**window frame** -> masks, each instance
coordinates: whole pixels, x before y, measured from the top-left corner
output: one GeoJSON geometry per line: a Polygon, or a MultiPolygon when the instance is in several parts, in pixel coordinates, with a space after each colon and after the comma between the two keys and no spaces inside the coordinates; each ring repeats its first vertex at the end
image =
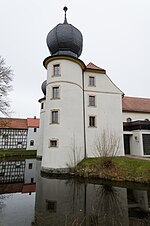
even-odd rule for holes
{"type": "Polygon", "coordinates": [[[60,86],[52,86],[52,98],[50,99],[60,99],[60,86]],[[54,89],[58,88],[56,89],[58,89],[58,95],[56,96],[54,96],[54,89]]]}
{"type": "Polygon", "coordinates": [[[59,124],[60,122],[60,110],[58,109],[55,109],[51,110],[51,113],[50,124],[59,124]],[[54,118],[53,113],[55,112],[56,113],[57,112],[58,113],[57,120],[52,120],[54,119],[53,116],[54,118]]]}
{"type": "Polygon", "coordinates": [[[89,105],[87,106],[92,107],[96,107],[96,96],[94,95],[89,95],[89,105]],[[94,103],[93,101],[94,105],[90,103],[92,103],[92,101],[90,101],[90,98],[94,98],[94,103]]]}
{"type": "Polygon", "coordinates": [[[88,127],[92,128],[96,128],[96,116],[94,115],[90,115],[89,117],[89,121],[88,125],[89,123],[88,127]],[[91,119],[92,118],[94,118],[94,124],[92,126],[91,119]]]}
{"type": "Polygon", "coordinates": [[[94,76],[89,76],[88,81],[88,86],[93,87],[97,86],[96,85],[96,77],[94,76]],[[90,80],[92,78],[93,80],[92,85],[90,81],[90,80]]]}
{"type": "Polygon", "coordinates": [[[49,148],[58,148],[58,139],[49,139],[49,148]],[[56,145],[51,144],[54,142],[56,142],[56,145]]]}
{"type": "Polygon", "coordinates": [[[30,140],[30,146],[34,146],[34,140],[30,140]]]}
{"type": "Polygon", "coordinates": [[[59,62],[58,64],[54,64],[53,67],[53,75],[51,76],[56,77],[62,76],[61,75],[61,70],[59,62]]]}
{"type": "Polygon", "coordinates": [[[28,169],[32,169],[33,167],[33,163],[29,163],[28,168],[28,169]]]}

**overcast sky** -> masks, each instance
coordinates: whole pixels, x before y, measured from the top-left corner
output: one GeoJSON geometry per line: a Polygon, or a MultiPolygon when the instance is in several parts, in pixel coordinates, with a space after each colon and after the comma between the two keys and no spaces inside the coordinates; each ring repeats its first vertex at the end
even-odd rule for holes
{"type": "Polygon", "coordinates": [[[83,35],[83,51],[80,59],[86,64],[92,62],[98,66],[106,69],[108,75],[117,86],[128,96],[150,97],[150,0],[59,0],[0,0],[0,55],[6,59],[6,65],[11,67],[14,72],[13,90],[9,96],[13,112],[12,117],[28,117],[39,116],[40,107],[38,101],[43,95],[41,89],[41,84],[46,78],[46,70],[42,65],[45,58],[50,55],[46,43],[46,37],[49,31],[59,23],[62,23],[64,19],[64,13],[62,9],[65,5],[68,7],[67,20],[81,31],[83,35]]]}

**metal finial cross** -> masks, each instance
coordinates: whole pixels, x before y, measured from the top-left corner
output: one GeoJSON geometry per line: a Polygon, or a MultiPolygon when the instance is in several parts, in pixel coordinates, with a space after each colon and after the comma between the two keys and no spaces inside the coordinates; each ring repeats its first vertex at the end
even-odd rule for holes
{"type": "Polygon", "coordinates": [[[63,9],[65,13],[65,16],[64,23],[67,23],[66,13],[68,9],[65,5],[65,7],[63,9]]]}

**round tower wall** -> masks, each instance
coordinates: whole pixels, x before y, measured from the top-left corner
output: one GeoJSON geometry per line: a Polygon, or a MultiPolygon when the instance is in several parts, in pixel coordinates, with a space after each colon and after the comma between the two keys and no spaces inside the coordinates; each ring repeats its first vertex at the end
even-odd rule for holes
{"type": "Polygon", "coordinates": [[[43,152],[42,167],[47,168],[65,168],[76,165],[84,156],[84,142],[83,119],[83,100],[82,77],[82,69],[78,63],[67,60],[57,60],[59,59],[49,62],[47,69],[47,78],[46,97],[45,110],[44,133],[43,152]],[[55,65],[59,66],[59,75],[54,75],[54,69],[55,65]],[[53,112],[57,112],[57,115],[55,119],[57,122],[54,123],[53,113],[56,114],[53,112]],[[53,147],[54,144],[57,147],[53,147]],[[56,93],[57,87],[58,89],[56,93]]]}

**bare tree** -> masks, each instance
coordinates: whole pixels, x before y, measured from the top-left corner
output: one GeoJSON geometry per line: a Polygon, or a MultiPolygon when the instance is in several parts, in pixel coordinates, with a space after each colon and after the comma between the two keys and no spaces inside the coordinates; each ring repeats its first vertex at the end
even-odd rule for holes
{"type": "Polygon", "coordinates": [[[117,155],[119,149],[120,143],[120,139],[115,133],[110,131],[106,129],[107,130],[103,130],[96,136],[95,143],[95,153],[94,153],[96,157],[101,157],[101,164],[104,168],[107,167],[111,167],[113,165],[112,162],[112,158],[117,155]]]}
{"type": "Polygon", "coordinates": [[[8,99],[8,95],[9,91],[13,90],[12,89],[12,87],[11,83],[13,79],[13,72],[9,66],[8,68],[5,64],[5,59],[3,59],[0,55],[0,112],[5,115],[9,116],[10,112],[10,104],[8,99]]]}

